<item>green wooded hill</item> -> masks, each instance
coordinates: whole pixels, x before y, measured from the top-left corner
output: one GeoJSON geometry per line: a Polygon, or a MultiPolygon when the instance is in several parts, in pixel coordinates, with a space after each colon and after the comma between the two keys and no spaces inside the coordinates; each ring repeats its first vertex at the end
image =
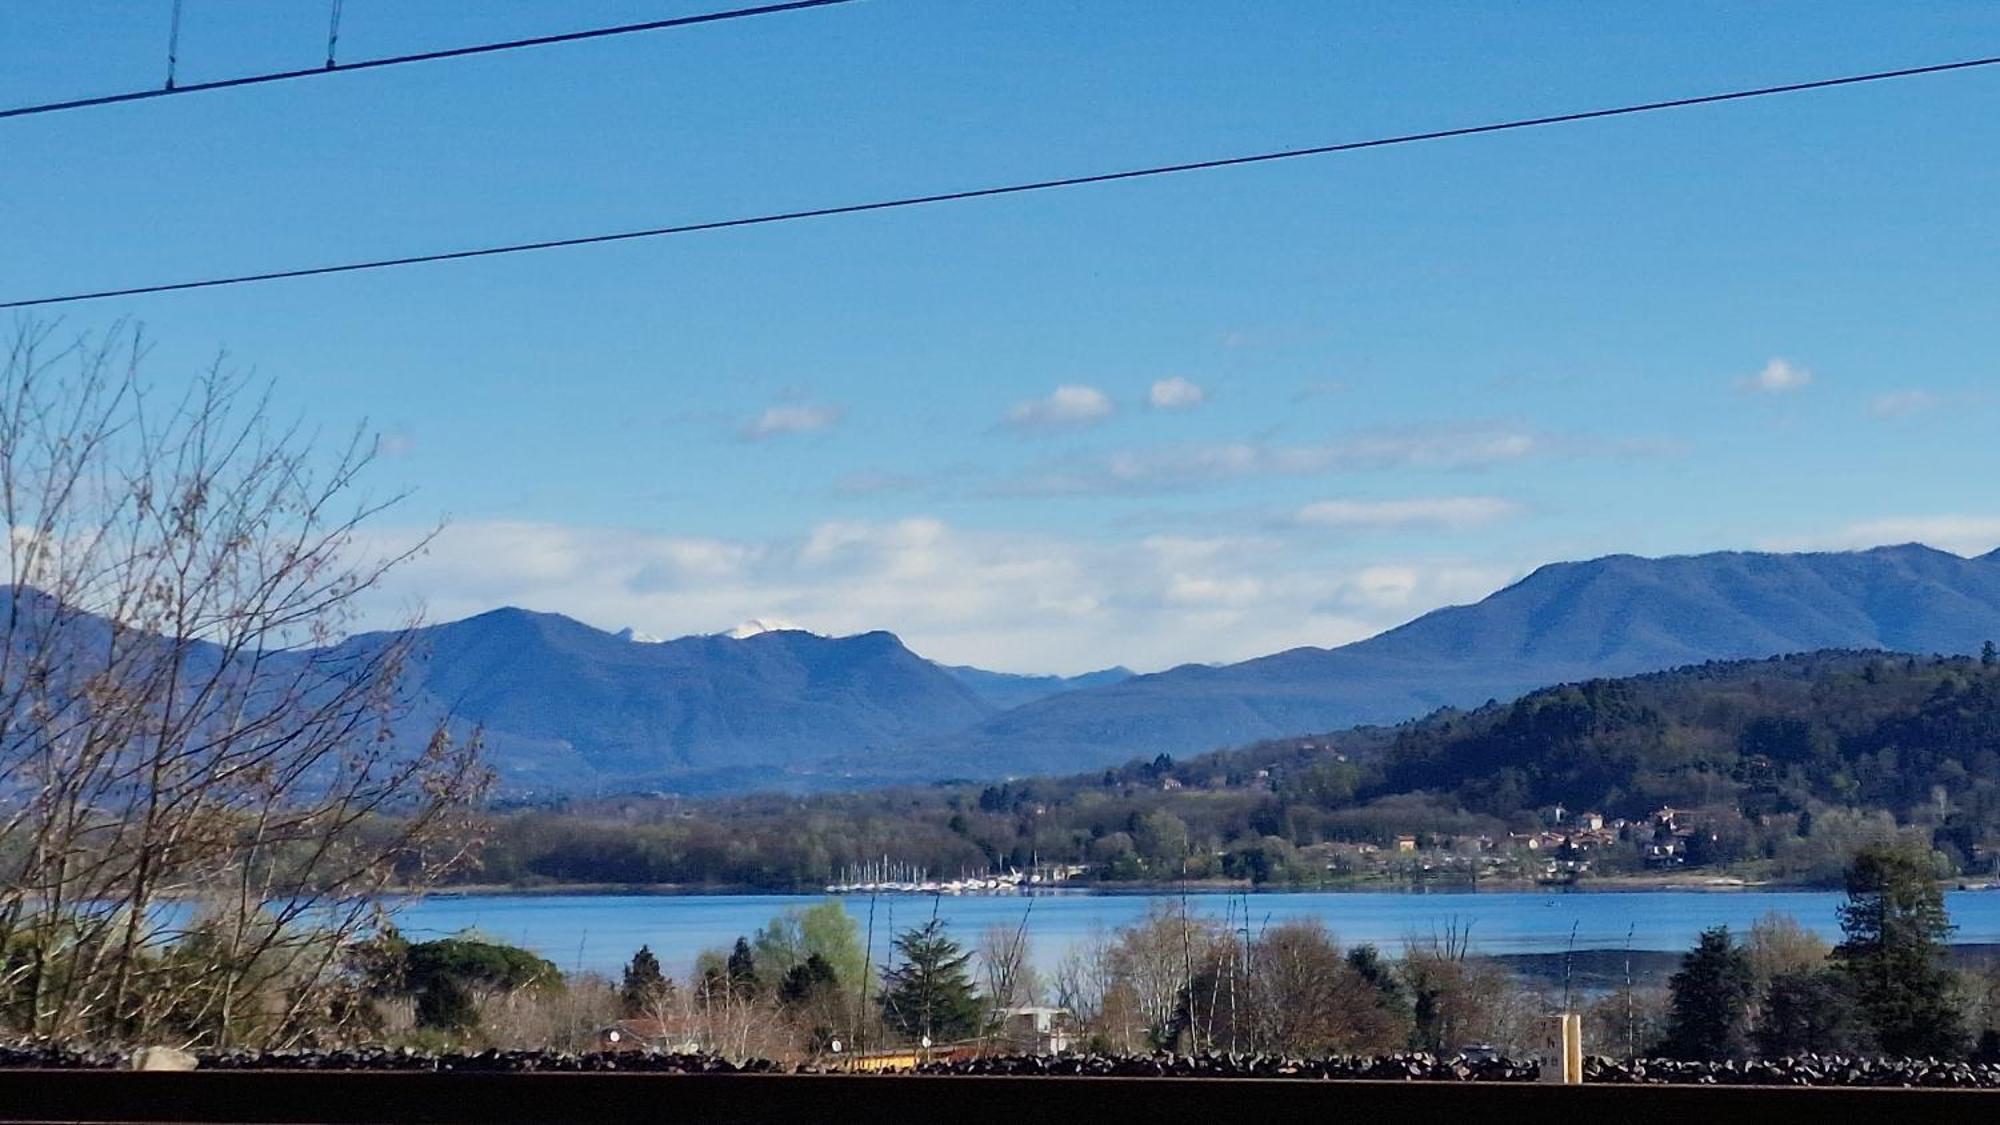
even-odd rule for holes
{"type": "MultiPolygon", "coordinates": [[[[1163,756],[1089,774],[809,797],[749,797],[692,804],[642,798],[568,803],[509,814],[492,828],[483,879],[813,885],[885,855],[944,876],[1035,862],[1085,862],[1111,880],[1213,877],[1316,881],[1327,877],[1329,845],[1390,842],[1398,834],[1417,834],[1424,845],[1459,845],[1549,826],[1555,806],[1637,820],[1666,805],[1700,828],[1689,862],[1801,880],[1831,880],[1857,844],[1897,833],[1926,836],[1960,871],[1989,871],[2000,840],[2000,666],[1986,658],[1838,651],[1689,666],[1666,672],[1557,686],[1472,710],[1446,709],[1404,724],[1276,740],[1178,761],[1163,756]]],[[[1638,867],[1643,841],[1636,835],[1594,857],[1597,871],[1638,867]]]]}
{"type": "Polygon", "coordinates": [[[1984,821],[2000,814],[2000,668],[1969,658],[1923,658],[1839,652],[1690,667],[1658,674],[1556,687],[1468,715],[1440,714],[1399,730],[1367,792],[1432,791],[1474,810],[1504,816],[1553,803],[1636,816],[1659,806],[1733,805],[1748,815],[1794,812],[1820,804],[1886,810],[1902,818],[1934,816],[1941,810],[1984,821]]]}

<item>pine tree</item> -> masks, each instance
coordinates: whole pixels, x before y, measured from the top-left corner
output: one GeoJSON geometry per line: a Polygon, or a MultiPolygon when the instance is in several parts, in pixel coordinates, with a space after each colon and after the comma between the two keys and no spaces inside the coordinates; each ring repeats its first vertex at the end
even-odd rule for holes
{"type": "Polygon", "coordinates": [[[726,962],[727,978],[732,988],[740,991],[753,992],[757,990],[759,983],[756,958],[746,938],[739,935],[726,962]]]}
{"type": "Polygon", "coordinates": [[[1761,1056],[1770,1058],[1809,1054],[1847,1054],[1861,1050],[1867,1038],[1844,975],[1836,969],[1794,969],[1772,977],[1765,991],[1760,1020],[1753,1036],[1761,1056]]]}
{"type": "Polygon", "coordinates": [[[788,1006],[800,1006],[822,996],[836,995],[840,984],[837,973],[829,962],[817,953],[811,953],[807,958],[787,971],[779,987],[779,999],[788,1006]]]}
{"type": "Polygon", "coordinates": [[[620,992],[621,1008],[627,1017],[656,1015],[672,988],[671,982],[664,976],[659,962],[648,946],[642,945],[625,968],[620,992]]]}
{"type": "Polygon", "coordinates": [[[470,1032],[479,1026],[480,1018],[476,1001],[470,989],[454,977],[441,974],[431,978],[417,995],[414,1014],[417,1026],[457,1033],[470,1032]]]}
{"type": "Polygon", "coordinates": [[[1884,1053],[1906,1056],[1955,1056],[1964,1053],[1967,1035],[1953,972],[1945,961],[1953,929],[1927,855],[1909,847],[1875,846],[1858,851],[1846,874],[1847,903],[1839,909],[1845,939],[1833,952],[1834,961],[1850,980],[1860,1010],[1884,1053]]]}
{"type": "Polygon", "coordinates": [[[1373,944],[1363,944],[1348,950],[1345,960],[1348,966],[1373,988],[1376,1006],[1384,1015],[1401,1026],[1410,1024],[1414,1017],[1409,996],[1390,963],[1384,960],[1373,944]]]}
{"type": "Polygon", "coordinates": [[[403,988],[416,994],[416,1021],[419,1026],[466,1034],[477,1028],[481,1019],[475,990],[506,991],[561,986],[562,974],[552,963],[524,949],[466,936],[457,936],[403,946],[401,977],[403,988]]]}
{"type": "Polygon", "coordinates": [[[1695,948],[1685,955],[1681,967],[1670,980],[1671,1001],[1668,1030],[1662,1053],[1679,1059],[1715,1059],[1739,1057],[1745,1053],[1745,1028],[1755,978],[1746,952],[1734,942],[1726,926],[1703,931],[1695,948]]]}
{"type": "Polygon", "coordinates": [[[882,1004],[885,1022],[908,1039],[927,1037],[938,1043],[969,1037],[978,1030],[982,1008],[966,967],[972,955],[947,936],[943,922],[934,918],[921,927],[904,932],[893,941],[903,960],[899,965],[884,966],[882,1004]]]}

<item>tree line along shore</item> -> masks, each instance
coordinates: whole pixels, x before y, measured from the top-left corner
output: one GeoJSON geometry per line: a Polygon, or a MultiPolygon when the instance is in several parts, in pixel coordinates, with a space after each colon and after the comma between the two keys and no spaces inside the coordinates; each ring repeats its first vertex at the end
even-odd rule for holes
{"type": "Polygon", "coordinates": [[[1406,724],[1284,739],[1180,760],[1162,754],[1086,775],[926,785],[855,793],[775,794],[700,800],[664,795],[503,800],[480,820],[480,852],[449,879],[486,886],[726,887],[777,891],[817,890],[883,857],[941,879],[1073,863],[1092,887],[1385,888],[1423,886],[1838,886],[1847,861],[1864,845],[1904,840],[1931,851],[1938,878],[1977,884],[1994,878],[2000,850],[2000,662],[1990,646],[1981,657],[1949,657],[1842,651],[1699,665],[1656,674],[1564,685],[1469,711],[1446,710],[1406,724]]]}

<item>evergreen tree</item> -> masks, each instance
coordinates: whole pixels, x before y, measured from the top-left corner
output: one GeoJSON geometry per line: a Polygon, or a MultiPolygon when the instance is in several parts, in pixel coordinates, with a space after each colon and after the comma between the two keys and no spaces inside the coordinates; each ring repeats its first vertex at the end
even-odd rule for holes
{"type": "Polygon", "coordinates": [[[884,967],[882,1002],[884,1018],[891,1028],[912,1040],[927,1036],[938,1043],[969,1037],[979,1029],[982,1007],[966,968],[972,954],[947,936],[943,922],[934,918],[921,927],[904,932],[893,941],[902,963],[884,967]]]}
{"type": "Polygon", "coordinates": [[[448,975],[438,975],[429,979],[418,993],[414,1013],[417,1026],[455,1033],[467,1033],[477,1028],[480,1021],[476,1002],[470,989],[456,978],[448,975]]]}
{"type": "Polygon", "coordinates": [[[729,984],[736,990],[754,992],[759,986],[758,966],[755,955],[746,937],[738,936],[726,962],[726,973],[729,984]]]}
{"type": "Polygon", "coordinates": [[[401,987],[416,995],[416,1021],[419,1026],[461,1033],[474,1031],[480,1022],[475,990],[508,991],[530,988],[562,988],[562,974],[553,964],[525,949],[464,935],[402,946],[401,987]]]}
{"type": "Polygon", "coordinates": [[[779,987],[779,999],[788,1006],[800,1006],[821,997],[837,994],[840,982],[833,966],[816,952],[787,971],[779,987]]]}
{"type": "Polygon", "coordinates": [[[1849,1054],[1863,1050],[1867,1037],[1844,974],[1832,969],[1797,969],[1777,974],[1769,982],[1754,1039],[1761,1056],[1770,1058],[1810,1054],[1849,1054]]]}
{"type": "Polygon", "coordinates": [[[1410,1024],[1414,1017],[1410,999],[1391,965],[1381,957],[1378,949],[1373,944],[1363,944],[1349,950],[1345,961],[1362,979],[1373,988],[1376,1006],[1383,1014],[1402,1026],[1410,1024]]]}
{"type": "Polygon", "coordinates": [[[1667,1037],[1660,1050],[1670,1057],[1684,1059],[1715,1059],[1739,1057],[1745,1053],[1745,1028],[1755,978],[1746,952],[1734,942],[1726,926],[1703,931],[1695,948],[1685,955],[1681,967],[1670,980],[1671,1001],[1667,1037]]]}
{"type": "Polygon", "coordinates": [[[811,1049],[816,1052],[825,1051],[832,1041],[840,1037],[839,1028],[853,1026],[853,1009],[848,998],[842,994],[843,983],[833,965],[818,953],[812,953],[785,973],[778,987],[778,999],[796,1025],[806,1032],[811,1049]]]}
{"type": "Polygon", "coordinates": [[[1981,664],[1986,667],[1992,667],[2000,662],[2000,649],[1996,649],[1995,641],[1987,640],[1982,647],[1980,657],[1981,664]]]}
{"type": "Polygon", "coordinates": [[[620,993],[621,1007],[626,1017],[656,1015],[672,988],[671,982],[664,976],[659,962],[648,946],[642,945],[624,969],[620,993]]]}
{"type": "Polygon", "coordinates": [[[1907,847],[1877,845],[1858,851],[1846,874],[1847,903],[1839,909],[1845,940],[1833,951],[1834,961],[1850,980],[1861,1013],[1883,1052],[1906,1056],[1954,1056],[1964,1053],[1967,1037],[1954,975],[1946,963],[1947,944],[1953,930],[1927,854],[1907,847]]]}

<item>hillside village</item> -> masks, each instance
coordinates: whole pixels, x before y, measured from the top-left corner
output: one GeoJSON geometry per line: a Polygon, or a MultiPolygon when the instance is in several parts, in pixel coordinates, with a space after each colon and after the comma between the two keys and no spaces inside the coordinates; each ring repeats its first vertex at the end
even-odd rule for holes
{"type": "Polygon", "coordinates": [[[1661,673],[1564,685],[1469,711],[1447,709],[1415,722],[1264,742],[1178,761],[1164,754],[1093,773],[798,797],[778,794],[701,801],[639,796],[520,805],[490,820],[480,866],[466,881],[523,885],[636,884],[819,889],[882,859],[947,880],[986,879],[1066,864],[1078,882],[1132,886],[1198,883],[1304,887],[1567,883],[1597,880],[1832,885],[1856,848],[1906,837],[1936,851],[1942,876],[1991,878],[2000,839],[2000,656],[1922,657],[1879,652],[1831,651],[1760,660],[1700,664],[1661,673]]]}

